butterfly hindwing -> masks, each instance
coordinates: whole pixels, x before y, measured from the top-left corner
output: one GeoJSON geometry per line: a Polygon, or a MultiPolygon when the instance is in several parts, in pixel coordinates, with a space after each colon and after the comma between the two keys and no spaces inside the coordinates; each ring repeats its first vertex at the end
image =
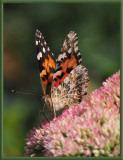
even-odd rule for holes
{"type": "Polygon", "coordinates": [[[68,75],[77,65],[81,64],[82,60],[82,58],[80,52],[78,48],[78,38],[77,34],[73,31],[69,32],[69,33],[65,39],[59,55],[56,62],[56,68],[55,73],[53,77],[54,85],[54,87],[58,87],[64,80],[68,75]]]}
{"type": "Polygon", "coordinates": [[[42,86],[43,94],[46,95],[46,94],[50,95],[52,81],[53,79],[53,75],[55,71],[56,65],[56,60],[53,54],[50,50],[41,32],[37,30],[36,31],[35,36],[35,40],[37,51],[37,59],[39,63],[40,77],[41,82],[42,86]]]}
{"type": "Polygon", "coordinates": [[[82,65],[78,65],[78,66],[74,68],[61,84],[58,87],[54,87],[54,84],[52,84],[52,89],[51,87],[52,92],[51,96],[53,104],[54,107],[56,111],[69,106],[69,107],[80,103],[82,100],[83,96],[87,94],[87,84],[89,79],[88,77],[88,73],[87,69],[83,66],[82,65]]]}

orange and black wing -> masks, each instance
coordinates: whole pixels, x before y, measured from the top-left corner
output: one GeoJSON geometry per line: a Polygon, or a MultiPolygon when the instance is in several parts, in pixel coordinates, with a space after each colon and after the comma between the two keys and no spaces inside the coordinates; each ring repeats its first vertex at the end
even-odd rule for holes
{"type": "Polygon", "coordinates": [[[50,50],[42,34],[39,30],[36,30],[35,36],[35,40],[37,52],[37,59],[39,63],[40,77],[41,82],[42,86],[43,94],[46,95],[46,94],[50,95],[51,90],[51,86],[53,79],[53,75],[55,71],[56,65],[56,60],[53,54],[50,50]]]}
{"type": "Polygon", "coordinates": [[[53,77],[54,87],[58,87],[64,80],[68,75],[76,66],[81,64],[82,60],[82,58],[80,52],[78,48],[78,38],[77,34],[73,31],[69,32],[69,33],[65,39],[65,40],[61,49],[61,51],[57,59],[56,64],[56,68],[55,73],[53,77]]]}

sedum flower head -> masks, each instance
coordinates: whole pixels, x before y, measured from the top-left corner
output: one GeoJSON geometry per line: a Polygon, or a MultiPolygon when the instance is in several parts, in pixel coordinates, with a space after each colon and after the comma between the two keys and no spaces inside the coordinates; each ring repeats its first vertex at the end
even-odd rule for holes
{"type": "Polygon", "coordinates": [[[33,157],[37,155],[38,154],[38,150],[40,154],[40,150],[41,150],[43,146],[42,146],[44,131],[41,127],[37,127],[39,128],[33,128],[27,136],[26,143],[26,147],[24,148],[25,150],[25,156],[28,157],[33,157]]]}
{"type": "Polygon", "coordinates": [[[28,135],[26,141],[25,156],[40,156],[42,155],[50,157],[60,157],[79,156],[77,157],[84,156],[96,156],[94,157],[103,156],[109,156],[111,157],[120,155],[120,116],[119,112],[120,106],[120,72],[118,72],[111,77],[107,79],[106,82],[103,82],[103,86],[92,93],[82,101],[82,103],[77,106],[74,106],[68,109],[64,110],[62,114],[55,120],[50,121],[50,123],[46,123],[41,125],[37,128],[32,129],[28,135]]]}

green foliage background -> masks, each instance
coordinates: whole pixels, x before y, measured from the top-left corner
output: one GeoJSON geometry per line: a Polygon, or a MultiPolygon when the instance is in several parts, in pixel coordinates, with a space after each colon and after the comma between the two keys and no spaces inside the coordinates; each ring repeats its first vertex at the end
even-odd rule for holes
{"type": "Polygon", "coordinates": [[[43,115],[39,113],[43,106],[40,97],[12,94],[10,89],[14,89],[20,91],[36,93],[42,95],[39,77],[38,63],[36,58],[35,39],[35,32],[37,28],[42,32],[51,50],[55,55],[57,57],[64,40],[69,31],[73,30],[79,35],[79,47],[83,60],[83,65],[87,67],[89,73],[90,83],[89,81],[88,91],[90,92],[101,86],[104,80],[120,69],[120,24],[120,3],[47,3],[41,3],[39,4],[5,4],[4,7],[4,88],[3,121],[3,126],[4,130],[3,134],[4,156],[8,157],[23,156],[24,154],[25,138],[30,129],[37,126],[43,115]]]}

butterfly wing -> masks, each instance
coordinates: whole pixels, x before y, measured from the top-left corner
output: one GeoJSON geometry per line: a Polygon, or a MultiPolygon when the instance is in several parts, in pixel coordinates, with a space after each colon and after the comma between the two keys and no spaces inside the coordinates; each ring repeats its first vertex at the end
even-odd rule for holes
{"type": "Polygon", "coordinates": [[[89,79],[88,77],[88,73],[87,69],[83,66],[82,65],[78,65],[78,66],[74,68],[61,84],[57,87],[53,87],[51,97],[53,102],[53,106],[55,109],[57,111],[61,109],[66,107],[70,107],[80,103],[82,100],[83,96],[87,94],[87,84],[89,79]]]}
{"type": "Polygon", "coordinates": [[[39,63],[40,78],[43,92],[44,95],[50,95],[51,90],[51,86],[53,78],[53,75],[55,71],[56,65],[56,60],[53,53],[52,53],[47,45],[47,44],[42,34],[39,30],[36,30],[35,36],[35,40],[37,52],[37,59],[39,63]]]}
{"type": "Polygon", "coordinates": [[[61,51],[56,62],[56,66],[55,73],[53,77],[54,87],[58,87],[64,80],[68,75],[77,65],[81,64],[82,60],[82,58],[80,52],[78,48],[78,38],[77,34],[73,31],[71,31],[67,36],[64,41],[63,45],[61,49],[61,51]]]}

